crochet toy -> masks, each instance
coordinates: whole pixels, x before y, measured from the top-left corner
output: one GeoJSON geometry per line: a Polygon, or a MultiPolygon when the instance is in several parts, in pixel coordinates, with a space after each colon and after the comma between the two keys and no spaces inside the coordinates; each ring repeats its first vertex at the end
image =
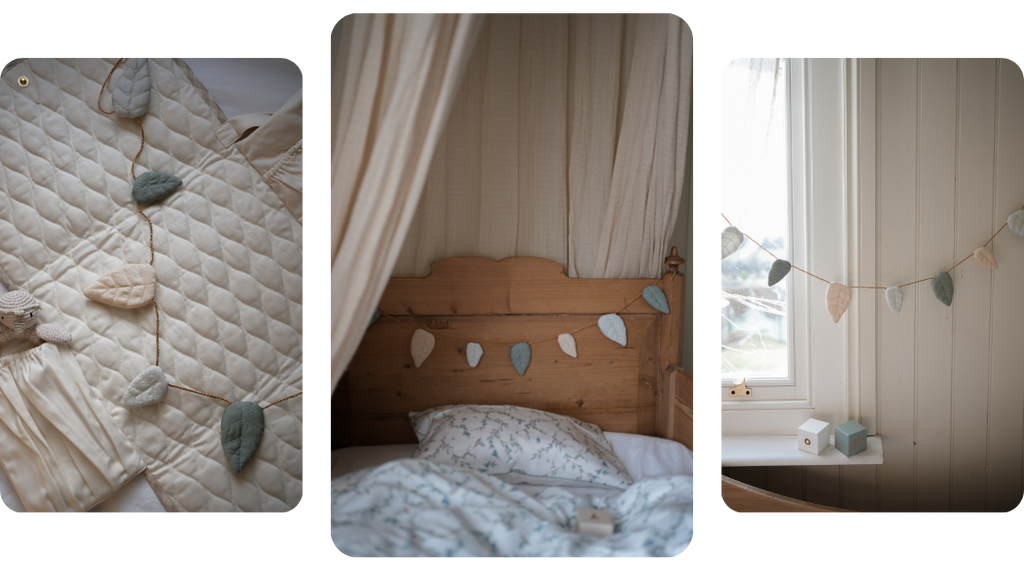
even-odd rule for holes
{"type": "Polygon", "coordinates": [[[39,318],[37,317],[41,304],[24,290],[15,290],[0,296],[0,344],[16,339],[25,339],[34,344],[40,344],[45,341],[55,343],[67,343],[71,341],[72,337],[70,333],[61,327],[50,324],[38,324],[39,318]]]}

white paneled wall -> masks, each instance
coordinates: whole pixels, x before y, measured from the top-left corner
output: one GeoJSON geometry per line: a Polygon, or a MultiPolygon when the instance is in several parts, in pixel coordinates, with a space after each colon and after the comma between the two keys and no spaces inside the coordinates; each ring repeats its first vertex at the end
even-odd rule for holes
{"type": "MultiPolygon", "coordinates": [[[[861,510],[900,511],[984,510],[999,511],[1015,508],[1024,490],[1024,239],[1006,229],[990,245],[1001,267],[997,270],[984,269],[971,258],[953,271],[955,295],[951,308],[934,298],[928,281],[904,288],[906,296],[901,313],[890,313],[880,289],[876,326],[878,430],[882,437],[885,463],[879,466],[730,468],[725,473],[753,485],[823,504],[861,510]]],[[[974,251],[1004,224],[1008,215],[1024,206],[1024,80],[1018,66],[1006,60],[900,60],[877,60],[876,75],[876,273],[881,284],[896,285],[944,271],[974,251]]]]}

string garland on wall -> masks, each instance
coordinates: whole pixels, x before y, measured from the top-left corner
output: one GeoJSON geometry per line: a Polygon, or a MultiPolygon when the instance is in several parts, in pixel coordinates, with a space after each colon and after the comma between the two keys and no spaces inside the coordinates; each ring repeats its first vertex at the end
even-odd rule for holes
{"type": "MultiPolygon", "coordinates": [[[[524,375],[530,364],[532,353],[532,345],[555,340],[564,354],[577,358],[577,348],[574,334],[596,325],[605,337],[623,346],[627,345],[627,332],[625,324],[619,314],[636,300],[643,298],[647,304],[661,313],[670,314],[670,307],[666,296],[659,285],[661,277],[617,310],[601,316],[596,320],[571,331],[548,337],[528,341],[508,342],[493,341],[489,342],[479,342],[453,337],[415,326],[375,309],[368,328],[373,326],[381,316],[414,330],[410,342],[410,351],[415,367],[419,368],[433,351],[436,336],[466,345],[466,359],[471,368],[476,368],[484,352],[483,345],[492,346],[508,346],[511,363],[519,375],[524,375]]],[[[670,277],[674,278],[677,272],[673,269],[670,273],[670,277]]]]}
{"type": "Polygon", "coordinates": [[[947,306],[951,306],[954,292],[951,272],[966,261],[973,255],[978,264],[988,269],[998,269],[998,264],[993,253],[988,246],[1007,226],[1017,235],[1024,237],[1024,207],[1008,216],[1007,222],[996,231],[985,244],[975,250],[947,270],[940,271],[930,278],[924,278],[894,286],[850,286],[835,282],[831,282],[778,257],[751,237],[734,226],[724,214],[721,215],[729,225],[723,230],[721,238],[722,246],[721,256],[723,260],[739,250],[745,238],[752,242],[775,259],[768,273],[768,287],[773,286],[787,276],[791,269],[797,270],[828,284],[826,292],[826,305],[833,322],[837,323],[847,309],[851,299],[851,289],[868,289],[885,290],[885,295],[888,306],[895,314],[901,310],[904,295],[902,288],[930,280],[932,290],[937,299],[947,306]]]}

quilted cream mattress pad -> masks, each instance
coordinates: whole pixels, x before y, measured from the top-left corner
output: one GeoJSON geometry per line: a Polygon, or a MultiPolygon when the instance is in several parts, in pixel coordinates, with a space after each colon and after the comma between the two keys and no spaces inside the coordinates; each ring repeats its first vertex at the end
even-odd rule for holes
{"type": "MultiPolygon", "coordinates": [[[[240,474],[231,471],[220,441],[220,419],[226,406],[222,402],[171,388],[161,403],[129,410],[120,401],[128,382],[155,361],[155,316],[153,306],[132,310],[112,308],[86,298],[82,293],[98,276],[127,263],[145,263],[149,260],[148,231],[131,198],[131,164],[141,142],[136,121],[101,113],[96,105],[101,85],[116,60],[21,60],[3,74],[0,101],[0,279],[10,289],[25,289],[43,303],[42,322],[60,324],[74,335],[70,347],[94,392],[146,461],[148,478],[167,510],[206,511],[283,511],[295,507],[302,495],[302,396],[265,409],[266,429],[257,452],[240,474]]],[[[272,402],[302,390],[302,224],[279,196],[225,133],[224,115],[181,60],[150,59],[153,90],[148,114],[141,118],[146,142],[135,173],[157,170],[180,177],[184,185],[165,200],[144,209],[153,222],[161,339],[160,365],[174,383],[234,401],[272,402]]],[[[110,110],[110,85],[103,96],[104,109],[110,110]]],[[[114,72],[113,84],[125,67],[114,72]]]]}

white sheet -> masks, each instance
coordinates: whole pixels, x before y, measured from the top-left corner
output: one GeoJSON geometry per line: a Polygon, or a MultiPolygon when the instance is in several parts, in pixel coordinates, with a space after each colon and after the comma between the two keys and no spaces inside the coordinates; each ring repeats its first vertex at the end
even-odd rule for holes
{"type": "MultiPolygon", "coordinates": [[[[626,433],[604,432],[615,452],[634,482],[650,477],[670,475],[693,475],[693,461],[692,452],[684,446],[676,442],[660,438],[626,433]]],[[[400,444],[379,446],[343,448],[332,452],[332,480],[352,472],[378,466],[388,462],[411,457],[418,444],[400,444]]]]}

